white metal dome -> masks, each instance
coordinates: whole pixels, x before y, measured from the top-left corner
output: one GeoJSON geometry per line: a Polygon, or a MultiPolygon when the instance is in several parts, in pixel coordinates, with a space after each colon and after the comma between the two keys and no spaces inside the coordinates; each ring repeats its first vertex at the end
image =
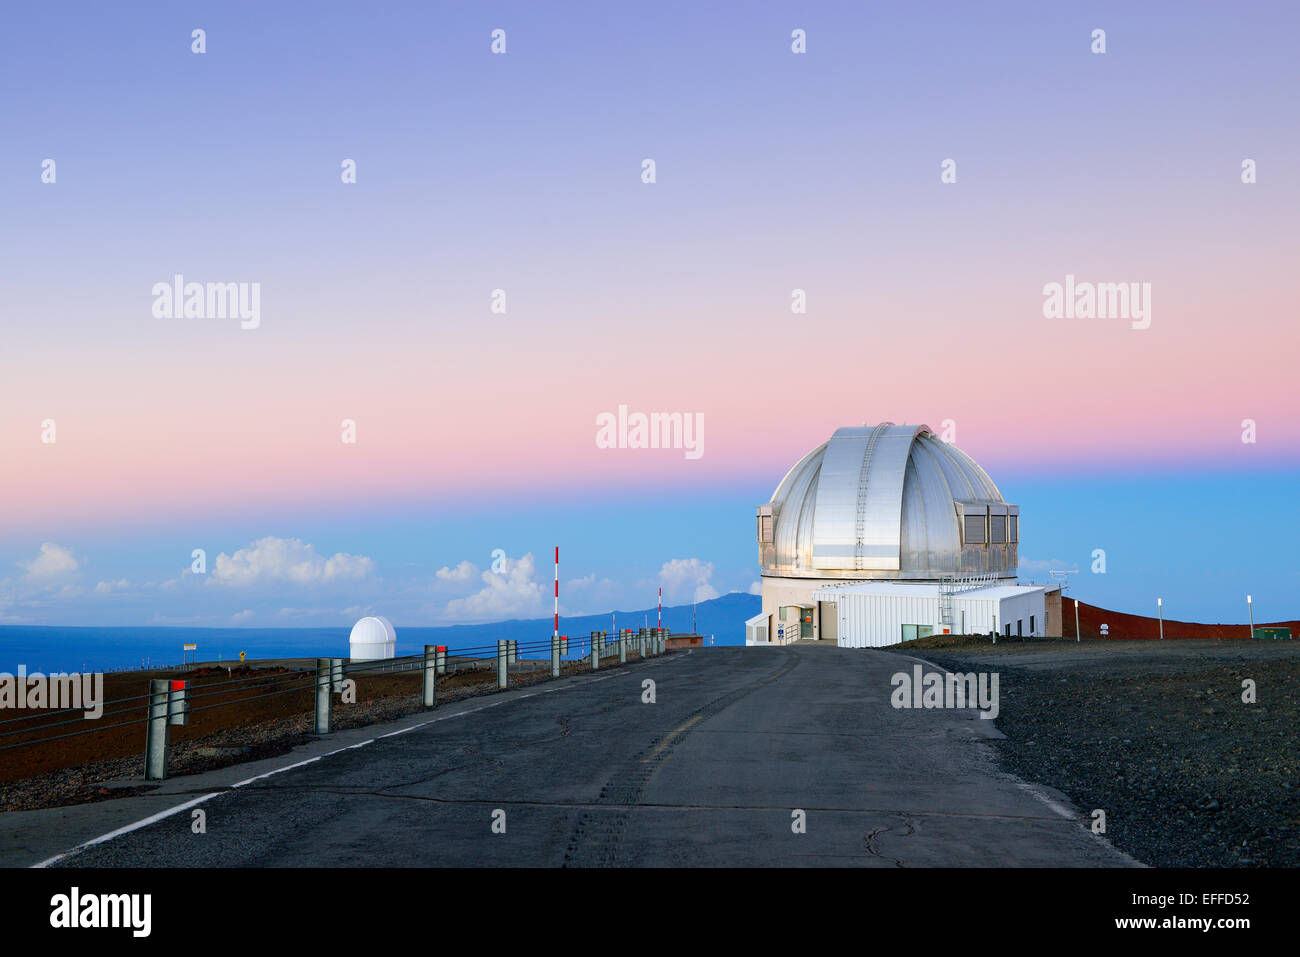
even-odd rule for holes
{"type": "Polygon", "coordinates": [[[886,424],[838,429],[829,441],[807,454],[787,473],[768,504],[757,509],[761,574],[773,577],[923,581],[973,575],[1015,578],[1017,563],[1019,506],[1006,504],[993,481],[973,459],[936,436],[928,427],[886,424]]]}
{"type": "Polygon", "coordinates": [[[388,618],[375,616],[361,618],[353,627],[349,639],[351,660],[356,661],[387,659],[395,657],[395,630],[388,618]]]}

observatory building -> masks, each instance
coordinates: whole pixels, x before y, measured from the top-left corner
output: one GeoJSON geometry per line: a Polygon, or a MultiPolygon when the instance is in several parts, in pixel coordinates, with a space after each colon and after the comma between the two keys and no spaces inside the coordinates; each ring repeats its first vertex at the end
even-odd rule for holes
{"type": "Polygon", "coordinates": [[[364,661],[390,659],[395,657],[395,630],[388,618],[371,616],[360,619],[352,628],[349,641],[350,649],[350,660],[355,661],[364,661]]]}
{"type": "Polygon", "coordinates": [[[802,639],[834,640],[844,647],[882,646],[932,634],[1060,634],[1060,593],[1056,588],[1017,585],[1019,507],[1005,502],[996,485],[972,458],[936,436],[926,425],[883,425],[841,428],[829,440],[804,456],[785,476],[767,504],[757,507],[757,533],[762,580],[762,613],[746,622],[746,644],[782,644],[802,639]],[[1054,606],[1053,622],[1048,622],[1048,605],[1054,606]]]}

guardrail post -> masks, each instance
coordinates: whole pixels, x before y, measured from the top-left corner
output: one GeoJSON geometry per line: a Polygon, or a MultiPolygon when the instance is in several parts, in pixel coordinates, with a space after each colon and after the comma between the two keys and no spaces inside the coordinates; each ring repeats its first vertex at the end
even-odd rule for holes
{"type": "Polygon", "coordinates": [[[559,678],[561,667],[560,656],[560,640],[558,636],[552,636],[551,641],[551,674],[553,678],[559,678]]]}
{"type": "Polygon", "coordinates": [[[597,641],[598,637],[598,633],[594,631],[590,633],[590,661],[592,670],[599,670],[599,646],[597,641]]]}
{"type": "Polygon", "coordinates": [[[162,780],[166,778],[168,733],[169,682],[165,679],[151,679],[150,686],[149,708],[146,735],[146,757],[145,780],[162,780]]]}
{"type": "Polygon", "coordinates": [[[438,650],[436,646],[425,644],[424,649],[424,662],[422,692],[423,707],[430,708],[436,706],[436,680],[438,664],[438,650]]]}
{"type": "Polygon", "coordinates": [[[331,658],[331,693],[341,693],[343,690],[344,674],[343,659],[339,658],[331,658]]]}
{"type": "Polygon", "coordinates": [[[315,733],[321,735],[330,733],[331,715],[331,681],[332,663],[330,658],[319,658],[317,664],[315,706],[315,733]]]}
{"type": "Polygon", "coordinates": [[[508,685],[508,673],[507,669],[508,659],[508,642],[505,640],[498,640],[497,657],[497,669],[498,689],[506,689],[508,685]]]}
{"type": "Polygon", "coordinates": [[[619,662],[624,665],[627,661],[627,631],[620,631],[616,637],[618,648],[619,662]]]}
{"type": "Polygon", "coordinates": [[[189,708],[187,682],[183,680],[171,680],[168,701],[168,724],[175,726],[182,726],[188,724],[188,712],[189,708]]]}
{"type": "Polygon", "coordinates": [[[447,647],[440,645],[436,647],[436,674],[444,676],[447,672],[447,647]]]}
{"type": "Polygon", "coordinates": [[[517,640],[508,640],[508,664],[516,664],[518,661],[517,640]]]}
{"type": "Polygon", "coordinates": [[[648,629],[642,628],[638,630],[639,649],[640,657],[644,659],[647,655],[648,629]]]}

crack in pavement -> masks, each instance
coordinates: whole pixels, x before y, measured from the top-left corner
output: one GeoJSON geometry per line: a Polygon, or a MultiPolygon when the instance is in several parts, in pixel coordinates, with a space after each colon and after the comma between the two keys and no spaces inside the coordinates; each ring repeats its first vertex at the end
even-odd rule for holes
{"type": "MultiPolygon", "coordinates": [[[[878,839],[881,834],[892,831],[893,827],[889,825],[883,825],[874,829],[865,835],[864,842],[867,852],[878,859],[892,862],[895,867],[901,868],[905,866],[901,858],[888,857],[880,853],[878,845],[878,839]]],[[[899,812],[898,814],[907,830],[901,833],[900,837],[910,836],[916,832],[915,826],[906,813],[899,812]]]]}

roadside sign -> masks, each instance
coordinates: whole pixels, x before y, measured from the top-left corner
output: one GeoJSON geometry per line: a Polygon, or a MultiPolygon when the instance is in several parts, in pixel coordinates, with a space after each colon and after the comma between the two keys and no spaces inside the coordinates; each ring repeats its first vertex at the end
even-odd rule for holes
{"type": "Polygon", "coordinates": [[[240,651],[239,656],[239,660],[240,660],[242,664],[245,660],[245,653],[244,651],[240,651]]]}
{"type": "Polygon", "coordinates": [[[183,644],[183,651],[193,651],[197,649],[197,644],[183,644]]]}

